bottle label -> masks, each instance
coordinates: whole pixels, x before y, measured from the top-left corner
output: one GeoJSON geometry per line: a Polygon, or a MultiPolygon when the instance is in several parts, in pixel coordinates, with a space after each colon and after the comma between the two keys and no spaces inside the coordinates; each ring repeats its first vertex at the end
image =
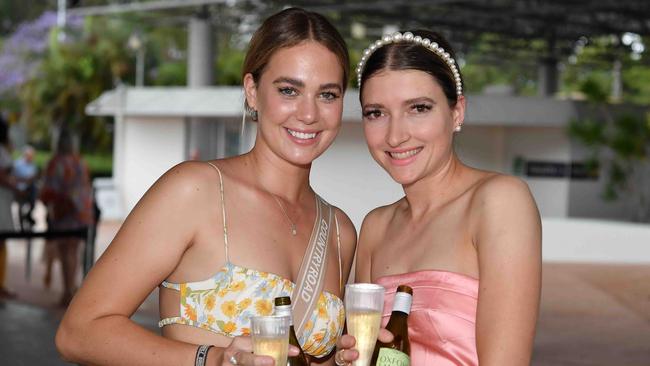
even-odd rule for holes
{"type": "Polygon", "coordinates": [[[410,294],[402,292],[397,292],[394,299],[393,311],[400,311],[404,313],[409,314],[411,309],[412,301],[412,297],[410,294]]]}
{"type": "Polygon", "coordinates": [[[376,366],[410,366],[410,359],[408,355],[400,351],[390,348],[382,347],[379,351],[377,359],[376,366]]]}

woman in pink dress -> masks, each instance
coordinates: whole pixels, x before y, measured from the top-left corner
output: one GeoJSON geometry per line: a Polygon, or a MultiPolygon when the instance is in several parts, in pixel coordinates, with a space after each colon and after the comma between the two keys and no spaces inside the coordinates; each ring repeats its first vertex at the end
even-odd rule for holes
{"type": "MultiPolygon", "coordinates": [[[[361,230],[357,255],[356,282],[375,282],[387,288],[384,312],[384,325],[390,313],[396,288],[400,283],[413,287],[413,304],[409,319],[412,365],[500,365],[529,365],[531,356],[540,296],[541,260],[541,230],[538,210],[526,184],[517,178],[470,167],[460,161],[453,149],[454,136],[461,132],[466,104],[462,81],[451,46],[439,35],[423,30],[387,36],[366,51],[357,70],[365,135],[371,155],[404,190],[406,196],[394,203],[371,211],[365,219],[361,230]]],[[[339,342],[340,349],[343,343],[351,344],[344,339],[339,342]]]]}

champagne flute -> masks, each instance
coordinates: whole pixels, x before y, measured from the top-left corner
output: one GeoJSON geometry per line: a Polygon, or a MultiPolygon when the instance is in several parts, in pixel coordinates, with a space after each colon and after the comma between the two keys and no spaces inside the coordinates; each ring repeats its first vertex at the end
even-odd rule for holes
{"type": "Polygon", "coordinates": [[[273,358],[276,366],[282,366],[287,364],[287,360],[289,344],[289,332],[291,320],[288,316],[256,316],[251,318],[251,333],[253,344],[253,354],[260,355],[269,356],[273,358]]]}
{"type": "Polygon", "coordinates": [[[345,304],[348,333],[356,338],[356,348],[359,353],[359,358],[352,364],[355,366],[370,366],[371,359],[379,331],[381,320],[384,301],[385,288],[379,285],[364,283],[346,285],[345,300],[345,304]]]}

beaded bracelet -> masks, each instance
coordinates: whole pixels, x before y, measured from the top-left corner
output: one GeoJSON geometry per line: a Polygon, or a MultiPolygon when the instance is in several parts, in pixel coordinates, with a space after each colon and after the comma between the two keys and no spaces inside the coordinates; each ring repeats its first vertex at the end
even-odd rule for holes
{"type": "Polygon", "coordinates": [[[197,349],[194,366],[205,366],[209,349],[213,347],[213,345],[200,345],[197,349]]]}

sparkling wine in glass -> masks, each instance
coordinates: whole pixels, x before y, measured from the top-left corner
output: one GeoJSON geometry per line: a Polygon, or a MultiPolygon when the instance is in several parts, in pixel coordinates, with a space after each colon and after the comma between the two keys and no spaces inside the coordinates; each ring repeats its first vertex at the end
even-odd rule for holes
{"type": "Polygon", "coordinates": [[[347,329],[349,334],[355,337],[356,341],[356,348],[359,353],[359,357],[357,361],[353,362],[353,366],[370,366],[371,361],[380,326],[384,300],[385,289],[381,285],[360,283],[361,284],[354,284],[346,285],[345,302],[347,325],[347,329]]]}
{"type": "Polygon", "coordinates": [[[270,356],[275,360],[275,365],[282,366],[286,365],[289,345],[289,328],[291,322],[289,316],[259,316],[251,318],[251,333],[253,344],[253,353],[256,355],[270,356]]]}

